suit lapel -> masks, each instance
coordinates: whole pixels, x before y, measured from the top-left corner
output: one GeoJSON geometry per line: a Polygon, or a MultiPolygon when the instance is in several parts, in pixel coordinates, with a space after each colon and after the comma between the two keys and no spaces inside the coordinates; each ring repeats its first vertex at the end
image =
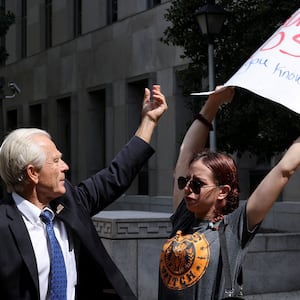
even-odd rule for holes
{"type": "Polygon", "coordinates": [[[30,237],[25,224],[20,213],[14,203],[12,199],[11,199],[10,203],[7,207],[6,213],[8,220],[8,225],[11,231],[15,238],[16,245],[19,250],[20,254],[24,261],[25,265],[26,265],[36,287],[37,291],[39,290],[39,285],[37,267],[35,256],[30,237]]]}
{"type": "Polygon", "coordinates": [[[81,240],[87,247],[89,250],[91,247],[91,237],[93,236],[90,232],[90,226],[86,223],[87,217],[83,215],[81,210],[77,210],[71,209],[65,204],[62,197],[53,200],[50,205],[55,214],[58,219],[62,220],[67,227],[68,233],[71,230],[79,236],[81,240]]]}
{"type": "MultiPolygon", "coordinates": [[[[94,259],[102,268],[108,279],[112,285],[119,295],[123,295],[126,299],[136,299],[136,298],[123,275],[117,267],[108,253],[96,231],[96,230],[91,221],[89,216],[85,215],[81,209],[76,210],[72,209],[64,205],[62,208],[59,201],[54,200],[51,204],[52,209],[56,212],[57,217],[61,219],[76,235],[80,240],[80,244],[84,245],[84,246],[89,253],[94,259]]],[[[75,242],[75,249],[79,250],[75,242]]]]}
{"type": "Polygon", "coordinates": [[[90,217],[84,214],[83,209],[74,209],[74,206],[70,207],[63,199],[63,196],[54,200],[50,204],[51,208],[55,213],[57,218],[61,220],[65,225],[68,232],[68,235],[74,247],[76,260],[78,262],[79,255],[80,249],[82,244],[96,261],[104,268],[105,268],[106,261],[103,258],[104,254],[106,251],[102,243],[99,238],[95,229],[91,224],[90,217]],[[100,247],[101,256],[97,250],[95,249],[99,250],[100,247]]]}
{"type": "Polygon", "coordinates": [[[61,220],[64,224],[67,232],[69,245],[69,250],[74,249],[74,252],[77,265],[78,265],[78,257],[80,249],[80,242],[75,234],[73,233],[78,231],[70,224],[70,220],[75,220],[79,219],[75,217],[71,213],[70,209],[63,203],[62,202],[63,197],[61,197],[52,201],[50,204],[51,209],[53,210],[57,218],[61,220]]]}

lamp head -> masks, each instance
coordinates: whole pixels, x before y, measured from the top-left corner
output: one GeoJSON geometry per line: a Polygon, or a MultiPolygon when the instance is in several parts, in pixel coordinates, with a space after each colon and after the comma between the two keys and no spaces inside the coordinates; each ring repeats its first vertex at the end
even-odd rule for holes
{"type": "Polygon", "coordinates": [[[224,23],[226,19],[227,13],[224,9],[219,6],[216,5],[209,2],[209,3],[201,7],[195,12],[195,16],[197,20],[202,33],[203,34],[209,36],[213,36],[218,35],[221,31],[224,23]]]}

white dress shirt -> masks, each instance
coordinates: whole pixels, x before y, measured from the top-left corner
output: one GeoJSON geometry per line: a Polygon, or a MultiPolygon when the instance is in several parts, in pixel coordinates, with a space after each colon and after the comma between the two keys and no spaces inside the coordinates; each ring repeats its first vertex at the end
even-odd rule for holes
{"type": "MultiPolygon", "coordinates": [[[[48,283],[50,268],[50,256],[48,246],[47,235],[45,225],[40,219],[41,210],[30,202],[13,192],[12,196],[21,214],[29,233],[36,259],[39,279],[40,297],[41,300],[50,300],[50,291],[48,291],[48,283]]],[[[75,256],[73,246],[72,249],[69,245],[67,232],[64,223],[57,219],[54,219],[53,226],[54,224],[54,231],[58,241],[62,249],[63,254],[66,266],[67,278],[67,300],[75,300],[75,288],[77,281],[77,276],[75,256]]]]}

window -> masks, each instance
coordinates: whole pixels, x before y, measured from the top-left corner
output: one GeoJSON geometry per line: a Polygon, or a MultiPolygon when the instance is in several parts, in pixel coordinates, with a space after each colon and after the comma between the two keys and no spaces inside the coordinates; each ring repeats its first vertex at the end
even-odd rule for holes
{"type": "Polygon", "coordinates": [[[50,48],[52,45],[52,0],[45,0],[45,46],[46,48],[50,48]]]}
{"type": "MultiPolygon", "coordinates": [[[[128,136],[131,137],[134,133],[140,122],[141,97],[141,95],[144,95],[144,87],[150,86],[150,82],[148,78],[143,79],[139,79],[128,83],[128,87],[127,94],[128,94],[127,105],[129,114],[128,117],[128,136]]],[[[126,194],[149,195],[149,172],[148,161],[142,168],[134,181],[126,194]]]]}
{"type": "Polygon", "coordinates": [[[21,58],[23,58],[27,56],[27,0],[22,0],[21,5],[21,58]]]}
{"type": "MultiPolygon", "coordinates": [[[[63,155],[63,159],[66,163],[70,165],[71,159],[71,101],[70,97],[66,97],[57,100],[57,129],[58,129],[56,137],[57,144],[59,149],[63,155]]],[[[66,173],[66,177],[71,180],[71,174],[72,170],[70,170],[66,173]]]]}
{"type": "Polygon", "coordinates": [[[153,6],[156,6],[161,4],[161,0],[153,0],[153,6]]]}
{"type": "Polygon", "coordinates": [[[106,151],[105,153],[106,145],[106,89],[100,89],[95,91],[89,92],[89,98],[87,106],[88,107],[87,114],[87,119],[86,121],[88,125],[86,150],[87,158],[86,162],[88,175],[94,174],[98,171],[106,166],[106,151]]]}
{"type": "Polygon", "coordinates": [[[38,104],[30,106],[29,113],[30,111],[30,125],[31,127],[42,128],[42,108],[41,104],[38,104]]]}
{"type": "Polygon", "coordinates": [[[148,9],[150,9],[156,6],[161,4],[161,0],[148,0],[148,9]]]}
{"type": "Polygon", "coordinates": [[[81,35],[82,31],[82,0],[74,0],[74,37],[81,35]]]}
{"type": "Polygon", "coordinates": [[[116,0],[107,0],[107,23],[109,24],[113,24],[111,23],[117,22],[118,18],[118,1],[116,0]]]}
{"type": "Polygon", "coordinates": [[[6,116],[6,131],[9,132],[17,128],[18,126],[18,113],[17,109],[15,109],[7,111],[6,116]]]}
{"type": "MultiPolygon", "coordinates": [[[[5,0],[1,0],[0,7],[0,16],[4,15],[5,13],[5,0]]],[[[0,47],[4,49],[5,49],[5,38],[6,37],[2,36],[0,38],[0,47]]],[[[4,62],[3,63],[4,65],[4,62]]]]}

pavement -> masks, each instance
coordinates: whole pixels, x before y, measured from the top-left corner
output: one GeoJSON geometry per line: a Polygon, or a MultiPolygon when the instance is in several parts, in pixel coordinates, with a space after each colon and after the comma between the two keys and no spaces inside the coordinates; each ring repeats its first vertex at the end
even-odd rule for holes
{"type": "Polygon", "coordinates": [[[263,294],[259,295],[246,295],[242,297],[246,300],[300,300],[300,290],[298,291],[294,291],[282,293],[263,294]]]}

